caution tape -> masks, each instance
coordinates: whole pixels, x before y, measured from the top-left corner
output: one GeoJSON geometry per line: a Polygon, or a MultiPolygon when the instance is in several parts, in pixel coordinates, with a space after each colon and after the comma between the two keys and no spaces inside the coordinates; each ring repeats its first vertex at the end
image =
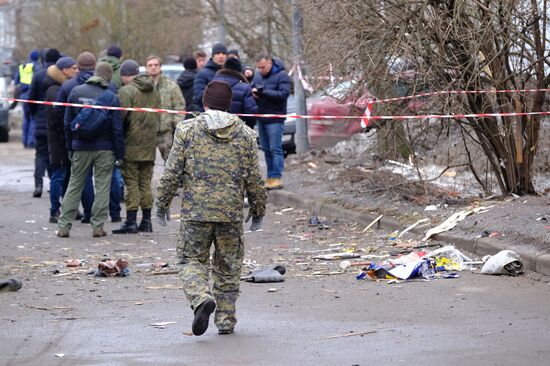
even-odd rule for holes
{"type": "MultiPolygon", "coordinates": [[[[514,112],[459,114],[435,114],[413,115],[372,115],[372,108],[373,104],[377,104],[446,94],[471,94],[494,93],[517,93],[548,92],[550,89],[520,89],[516,90],[477,90],[455,91],[444,91],[425,93],[401,97],[385,99],[374,99],[369,101],[363,115],[349,115],[345,116],[325,115],[270,114],[234,114],[241,117],[312,119],[316,120],[331,119],[343,119],[347,120],[352,119],[360,119],[362,127],[366,128],[371,120],[397,120],[414,119],[418,120],[433,119],[455,119],[478,118],[512,117],[531,116],[541,116],[550,115],[550,111],[522,112],[514,112]]],[[[43,105],[69,107],[103,109],[110,110],[177,114],[179,115],[196,114],[197,112],[159,108],[124,107],[104,106],[73,103],[30,100],[5,97],[0,97],[0,100],[4,100],[12,102],[31,103],[43,105]]]]}

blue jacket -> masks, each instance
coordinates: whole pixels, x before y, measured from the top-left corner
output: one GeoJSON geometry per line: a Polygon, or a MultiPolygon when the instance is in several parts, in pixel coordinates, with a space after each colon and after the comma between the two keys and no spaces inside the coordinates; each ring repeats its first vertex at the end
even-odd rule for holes
{"type": "MultiPolygon", "coordinates": [[[[123,132],[120,111],[113,110],[109,111],[111,128],[104,133],[101,137],[94,141],[84,140],[76,138],[71,131],[71,123],[78,113],[83,108],[75,107],[66,107],[64,119],[64,125],[67,150],[82,151],[113,150],[115,155],[115,159],[123,159],[124,153],[123,132]]],[[[106,91],[110,96],[111,102],[109,106],[119,107],[120,103],[117,95],[110,90],[106,81],[99,77],[94,76],[87,80],[85,84],[75,87],[71,92],[67,101],[70,103],[87,104],[96,103],[101,94],[106,91]]]]}
{"type": "MultiPolygon", "coordinates": [[[[291,88],[291,81],[289,76],[284,70],[284,65],[282,61],[274,58],[272,61],[272,67],[269,73],[265,77],[258,72],[255,74],[252,85],[253,88],[263,87],[263,92],[256,101],[259,113],[266,114],[287,114],[287,101],[291,88]]],[[[276,122],[283,123],[285,118],[258,118],[259,123],[274,123],[276,122]]]]}
{"type": "MultiPolygon", "coordinates": [[[[231,107],[229,112],[235,114],[252,114],[257,113],[258,109],[255,99],[253,98],[250,85],[242,74],[236,71],[228,69],[221,69],[216,74],[213,80],[218,80],[226,82],[231,86],[232,92],[232,96],[231,107]]],[[[249,121],[253,123],[257,119],[254,117],[239,117],[245,122],[249,121]]]]}
{"type": "MultiPolygon", "coordinates": [[[[45,69],[41,69],[33,74],[32,83],[31,82],[28,98],[31,100],[44,101],[46,92],[45,80],[47,73],[47,68],[55,63],[47,63],[45,69]]],[[[47,137],[47,129],[46,106],[41,104],[29,103],[29,109],[32,117],[35,123],[35,137],[47,137]]]]}
{"type": "Polygon", "coordinates": [[[212,81],[215,76],[216,72],[221,69],[221,66],[214,63],[212,59],[209,60],[201,71],[197,75],[194,81],[193,88],[193,92],[194,100],[195,104],[199,107],[199,111],[203,112],[204,110],[202,100],[203,94],[206,87],[208,83],[212,81]]]}

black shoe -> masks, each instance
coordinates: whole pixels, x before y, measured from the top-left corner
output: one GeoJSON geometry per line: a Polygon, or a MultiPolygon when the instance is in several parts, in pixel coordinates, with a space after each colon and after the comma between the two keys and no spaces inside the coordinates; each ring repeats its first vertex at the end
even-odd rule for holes
{"type": "Polygon", "coordinates": [[[41,186],[37,186],[36,188],[35,186],[35,189],[33,193],[33,197],[36,198],[40,198],[42,195],[42,188],[41,186]]]}
{"type": "Polygon", "coordinates": [[[58,217],[56,216],[50,216],[49,221],[49,223],[58,223],[58,217]]]}
{"type": "Polygon", "coordinates": [[[121,227],[112,231],[113,234],[133,234],[138,233],[138,229],[136,223],[134,222],[125,221],[121,227]]]}
{"type": "Polygon", "coordinates": [[[90,217],[83,216],[81,220],[80,219],[81,223],[85,224],[89,224],[91,219],[90,217]]]}
{"type": "Polygon", "coordinates": [[[118,217],[113,217],[111,218],[111,222],[114,223],[121,222],[122,220],[120,216],[118,217]]]}
{"type": "Polygon", "coordinates": [[[79,211],[77,211],[77,216],[76,214],[75,221],[83,220],[81,219],[85,216],[79,211]]]}
{"type": "Polygon", "coordinates": [[[219,329],[218,332],[219,335],[226,335],[231,334],[235,331],[232,329],[219,329]]]}
{"type": "Polygon", "coordinates": [[[149,220],[143,219],[140,224],[138,228],[139,231],[142,232],[153,232],[152,225],[151,221],[149,220]]]}
{"type": "Polygon", "coordinates": [[[208,300],[199,305],[195,312],[194,319],[192,325],[192,333],[197,336],[204,334],[208,327],[209,323],[209,319],[210,315],[215,311],[216,305],[214,301],[208,300]]]}

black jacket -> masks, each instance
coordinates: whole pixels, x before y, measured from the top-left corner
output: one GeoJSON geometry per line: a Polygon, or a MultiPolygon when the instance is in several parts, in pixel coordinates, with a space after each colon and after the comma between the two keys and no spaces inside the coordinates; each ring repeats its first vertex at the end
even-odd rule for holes
{"type": "Polygon", "coordinates": [[[193,92],[193,87],[194,81],[197,75],[198,71],[196,70],[184,70],[180,75],[177,80],[177,84],[178,84],[184,97],[186,106],[186,111],[198,111],[199,107],[194,103],[193,92]]]}
{"type": "Polygon", "coordinates": [[[194,100],[195,104],[199,106],[199,111],[204,111],[202,100],[203,94],[206,87],[208,83],[212,81],[217,71],[221,69],[221,66],[217,64],[211,59],[209,60],[201,71],[197,75],[194,81],[193,92],[194,100]]]}
{"type": "MultiPolygon", "coordinates": [[[[289,76],[284,70],[284,65],[282,61],[277,59],[272,59],[272,67],[268,75],[264,76],[259,73],[255,74],[252,87],[254,88],[263,87],[263,92],[256,101],[258,108],[258,112],[262,114],[287,114],[287,101],[291,88],[291,81],[289,76]]],[[[284,122],[284,118],[258,118],[258,123],[267,123],[284,122]]]]}
{"type": "MultiPolygon", "coordinates": [[[[64,116],[60,113],[52,106],[45,106],[46,112],[47,130],[49,157],[50,164],[55,167],[68,166],[68,157],[65,145],[64,126],[64,116]]],[[[47,74],[44,80],[45,94],[44,101],[55,101],[58,91],[63,83],[67,78],[60,69],[53,65],[47,69],[47,74]]]]}

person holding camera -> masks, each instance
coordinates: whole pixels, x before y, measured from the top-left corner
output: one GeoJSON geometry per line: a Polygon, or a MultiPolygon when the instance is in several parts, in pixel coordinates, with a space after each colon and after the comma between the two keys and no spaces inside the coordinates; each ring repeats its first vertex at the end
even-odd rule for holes
{"type": "MultiPolygon", "coordinates": [[[[278,114],[285,115],[287,107],[287,100],[290,93],[291,85],[291,81],[288,75],[284,70],[284,65],[282,61],[272,57],[266,52],[260,52],[256,57],[256,67],[258,71],[254,77],[252,85],[252,90],[253,96],[256,100],[259,114],[278,114]]],[[[279,118],[257,118],[258,129],[261,148],[264,152],[267,168],[266,189],[283,189],[282,174],[284,167],[284,158],[282,146],[282,139],[285,117],[279,118]]]]}

